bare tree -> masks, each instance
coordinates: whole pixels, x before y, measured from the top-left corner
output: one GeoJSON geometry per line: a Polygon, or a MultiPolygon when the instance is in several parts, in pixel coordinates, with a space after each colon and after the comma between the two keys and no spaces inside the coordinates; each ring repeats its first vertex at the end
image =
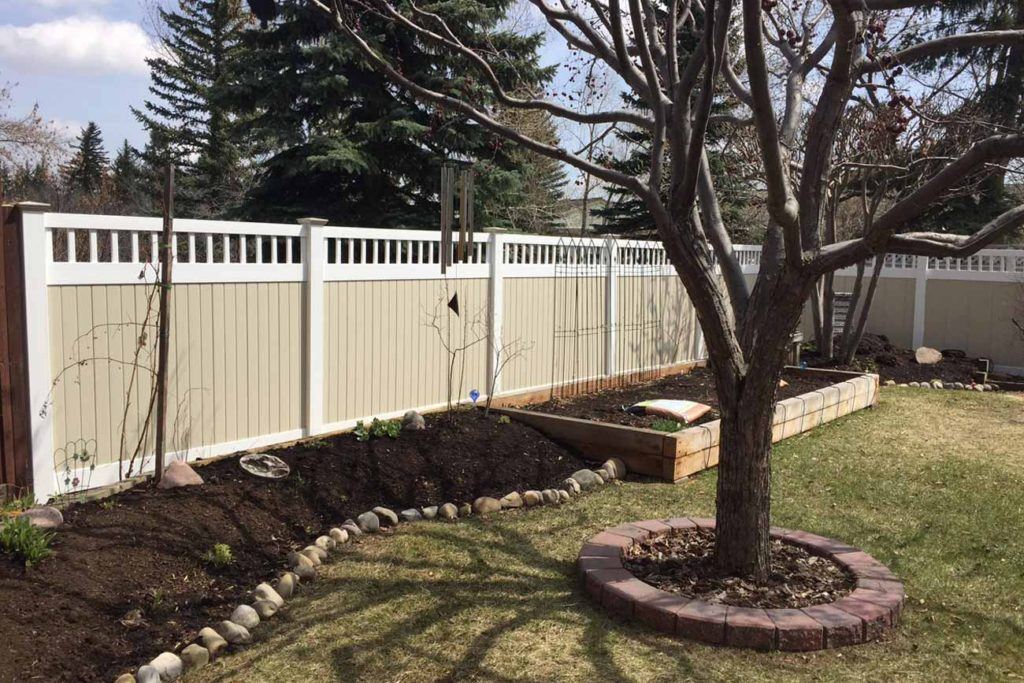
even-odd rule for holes
{"type": "Polygon", "coordinates": [[[1005,212],[970,236],[903,231],[968,174],[990,164],[1024,156],[1024,134],[1017,130],[984,135],[878,215],[858,237],[823,244],[823,215],[830,171],[836,162],[833,146],[843,118],[857,93],[886,87],[882,77],[897,65],[905,69],[921,58],[1024,41],[1024,30],[985,31],[890,47],[868,39],[869,30],[890,15],[933,5],[925,0],[836,0],[778,5],[777,0],[667,0],[664,11],[651,0],[531,0],[551,27],[572,48],[599,58],[643,104],[643,109],[580,112],[542,97],[511,96],[518,85],[496,46],[412,2],[393,5],[387,0],[310,0],[361,52],[367,63],[416,97],[463,116],[498,135],[633,192],[646,206],[664,247],[693,304],[702,328],[718,390],[722,420],[717,496],[716,562],[721,571],[763,578],[769,570],[770,459],[774,396],[788,341],[815,283],[825,274],[886,252],[931,256],[963,256],[981,248],[1024,222],[1024,205],[1005,212]],[[410,37],[464,58],[465,71],[492,90],[501,106],[543,110],[569,121],[639,127],[651,133],[651,159],[642,173],[631,175],[520,133],[499,122],[490,110],[444,82],[417,83],[360,26],[363,13],[382,15],[410,37]],[[708,127],[715,104],[731,106],[729,115],[755,131],[769,220],[759,276],[749,291],[721,217],[708,153],[708,127]],[[684,54],[678,49],[680,32],[691,32],[696,49],[684,54]],[[732,36],[740,46],[738,59],[730,55],[732,36]]]}

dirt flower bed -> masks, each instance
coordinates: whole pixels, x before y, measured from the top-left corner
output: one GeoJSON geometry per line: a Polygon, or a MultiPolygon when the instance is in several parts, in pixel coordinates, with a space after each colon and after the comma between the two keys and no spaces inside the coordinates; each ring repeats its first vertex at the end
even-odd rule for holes
{"type": "Polygon", "coordinates": [[[743,607],[770,608],[799,608],[833,602],[851,592],[855,586],[854,578],[831,560],[811,554],[805,549],[776,540],[771,541],[771,573],[766,581],[761,582],[748,578],[721,575],[714,566],[714,532],[705,528],[657,536],[633,545],[624,551],[623,566],[643,581],[659,589],[706,602],[743,607]]]}
{"type": "MultiPolygon", "coordinates": [[[[669,376],[645,383],[622,387],[525,406],[525,409],[557,415],[644,428],[655,428],[657,422],[664,419],[649,415],[636,415],[626,412],[626,408],[641,401],[652,399],[679,399],[693,401],[710,405],[713,409],[692,425],[700,424],[719,419],[717,392],[711,372],[705,368],[697,368],[687,373],[669,376]]],[[[781,400],[828,386],[836,382],[834,377],[808,375],[797,372],[786,372],[783,377],[788,386],[778,388],[776,399],[781,400]]]]}
{"type": "Polygon", "coordinates": [[[158,491],[146,485],[102,501],[75,505],[65,510],[65,525],[55,534],[54,555],[28,571],[0,554],[0,681],[109,681],[140,663],[193,638],[199,628],[226,618],[256,584],[282,569],[287,551],[303,547],[328,528],[380,504],[398,510],[415,506],[469,502],[481,495],[500,497],[511,491],[555,486],[586,463],[529,427],[468,411],[457,413],[451,425],[440,416],[427,416],[427,430],[362,443],[347,434],[271,451],[291,465],[291,476],[277,482],[248,475],[232,457],[196,469],[206,482],[201,486],[158,491]],[[230,546],[232,562],[218,569],[207,557],[216,543],[230,546]]]}
{"type": "Polygon", "coordinates": [[[937,379],[945,383],[961,382],[968,385],[973,381],[978,361],[956,350],[943,350],[943,360],[933,365],[921,365],[917,363],[914,351],[896,346],[884,335],[866,334],[859,345],[853,365],[821,362],[813,350],[805,352],[803,356],[811,366],[835,369],[878,373],[882,382],[892,380],[898,383],[927,382],[937,379]]]}

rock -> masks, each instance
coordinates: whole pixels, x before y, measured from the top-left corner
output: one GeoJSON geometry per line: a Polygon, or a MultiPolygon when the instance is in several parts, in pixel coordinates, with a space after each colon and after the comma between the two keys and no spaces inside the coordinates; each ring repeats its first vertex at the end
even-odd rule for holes
{"type": "Polygon", "coordinates": [[[149,666],[156,670],[161,681],[175,681],[179,679],[183,672],[183,662],[179,656],[171,652],[163,652],[150,662],[149,666]]]}
{"type": "Polygon", "coordinates": [[[961,390],[965,389],[965,384],[962,382],[955,382],[953,386],[957,389],[961,390]]]}
{"type": "Polygon", "coordinates": [[[32,526],[47,529],[57,528],[63,524],[63,516],[58,508],[51,506],[38,506],[27,509],[23,512],[21,516],[27,518],[32,526]]]}
{"type": "Polygon", "coordinates": [[[627,468],[624,462],[618,458],[610,458],[602,465],[602,469],[608,472],[612,479],[623,479],[627,473],[627,468]]]}
{"type": "Polygon", "coordinates": [[[137,683],[136,679],[134,675],[129,673],[126,673],[119,676],[115,679],[114,683],[137,683]]]}
{"type": "Polygon", "coordinates": [[[541,492],[543,500],[545,504],[556,504],[560,501],[557,492],[552,489],[546,489],[541,492]]]}
{"type": "Polygon", "coordinates": [[[572,479],[577,481],[582,491],[586,491],[600,486],[604,483],[600,476],[591,470],[587,469],[582,469],[572,474],[572,479]]]}
{"type": "Polygon", "coordinates": [[[453,503],[445,503],[438,509],[438,516],[447,520],[453,520],[459,518],[458,509],[453,503]]]}
{"type": "Polygon", "coordinates": [[[464,503],[458,506],[458,517],[470,517],[473,513],[472,506],[468,503],[464,503]]]}
{"type": "Polygon", "coordinates": [[[986,392],[987,391],[992,391],[994,387],[990,384],[986,383],[982,385],[986,392]]]}
{"type": "MultiPolygon", "coordinates": [[[[252,593],[257,602],[268,602],[273,603],[275,607],[284,607],[284,599],[278,591],[274,590],[269,583],[260,583],[252,593]]],[[[243,622],[233,620],[237,625],[243,622]]],[[[241,624],[247,628],[252,627],[241,624]]]]}
{"type": "Polygon", "coordinates": [[[569,502],[571,498],[568,492],[563,489],[557,490],[560,503],[564,503],[569,502]]]}
{"type": "Polygon", "coordinates": [[[177,460],[172,462],[167,466],[157,487],[161,489],[169,489],[187,486],[200,485],[204,483],[202,478],[184,461],[177,460]]]}
{"type": "Polygon", "coordinates": [[[974,385],[974,390],[980,392],[984,392],[985,390],[984,386],[982,385],[974,385]]]}
{"type": "MultiPolygon", "coordinates": [[[[291,598],[297,590],[300,579],[297,574],[290,572],[284,572],[280,575],[276,589],[277,596],[281,601],[278,607],[282,606],[285,600],[291,598]]],[[[261,587],[266,584],[260,584],[256,590],[256,597],[261,600],[266,599],[275,601],[271,594],[264,589],[261,594],[261,587]]]]}
{"type": "Polygon", "coordinates": [[[531,490],[525,492],[523,495],[523,499],[526,507],[531,507],[542,504],[543,500],[542,494],[538,491],[531,490]]]}
{"type": "Polygon", "coordinates": [[[403,431],[416,431],[425,429],[425,421],[422,415],[414,410],[409,410],[404,415],[402,419],[401,427],[403,431]]]}
{"type": "Polygon", "coordinates": [[[216,627],[216,630],[219,635],[230,644],[235,645],[246,644],[251,642],[251,634],[246,628],[229,620],[221,621],[216,627]]]}
{"type": "Polygon", "coordinates": [[[500,501],[492,497],[478,497],[473,503],[472,508],[474,513],[479,514],[490,514],[500,512],[503,506],[500,501]]]}
{"type": "Polygon", "coordinates": [[[375,513],[367,511],[358,516],[356,521],[359,529],[365,533],[370,533],[370,534],[378,532],[380,528],[380,519],[375,513]]]}
{"type": "Polygon", "coordinates": [[[328,534],[332,540],[334,540],[336,544],[342,544],[347,543],[348,539],[348,533],[345,529],[339,528],[333,528],[329,530],[328,534]]]}
{"type": "Polygon", "coordinates": [[[194,643],[187,646],[181,651],[180,656],[186,672],[201,668],[207,665],[211,658],[210,651],[200,645],[194,643]]]}
{"type": "Polygon", "coordinates": [[[230,621],[251,631],[259,625],[260,621],[260,617],[254,608],[248,605],[238,605],[232,613],[230,617],[230,621]]]}
{"type": "Polygon", "coordinates": [[[908,386],[912,388],[918,388],[920,387],[920,383],[915,381],[911,381],[908,386]]]}
{"type": "Polygon", "coordinates": [[[315,566],[309,558],[301,554],[293,552],[288,554],[288,561],[289,565],[298,576],[302,579],[310,579],[315,578],[316,574],[315,566]]]}
{"type": "Polygon", "coordinates": [[[159,672],[157,669],[150,665],[141,666],[136,674],[135,680],[139,683],[160,683],[161,679],[159,672]]]}
{"type": "Polygon", "coordinates": [[[931,382],[931,386],[936,389],[942,389],[945,387],[944,386],[941,380],[937,379],[933,379],[931,382]]]}
{"type": "Polygon", "coordinates": [[[266,620],[271,618],[279,611],[279,606],[270,600],[257,600],[253,603],[252,607],[258,615],[260,620],[266,620]]]}
{"type": "Polygon", "coordinates": [[[996,384],[991,384],[991,390],[994,391],[999,391],[999,386],[996,384]]]}
{"type": "Polygon", "coordinates": [[[906,383],[902,383],[898,385],[898,387],[905,388],[907,388],[909,385],[906,383]]]}
{"type": "Polygon", "coordinates": [[[401,511],[398,516],[405,522],[414,522],[423,520],[423,515],[419,511],[414,508],[412,508],[401,511]]]}
{"type": "Polygon", "coordinates": [[[932,389],[932,385],[926,382],[920,382],[918,388],[923,389],[932,389]]]}
{"type": "Polygon", "coordinates": [[[308,546],[299,552],[310,560],[314,567],[322,565],[323,560],[323,556],[321,556],[322,550],[313,546],[308,546]]]}
{"type": "Polygon", "coordinates": [[[514,491],[507,494],[499,500],[502,509],[514,509],[523,507],[524,503],[522,496],[517,492],[514,491]]]}
{"type": "Polygon", "coordinates": [[[578,481],[570,477],[562,482],[562,486],[568,491],[571,496],[577,495],[581,493],[581,487],[578,481]]]}
{"type": "Polygon", "coordinates": [[[895,381],[891,379],[885,381],[884,385],[889,387],[897,385],[895,381]]]}
{"type": "Polygon", "coordinates": [[[216,658],[223,649],[227,647],[228,643],[223,637],[212,628],[206,627],[199,631],[199,639],[201,644],[209,653],[212,658],[216,658]]]}
{"type": "Polygon", "coordinates": [[[393,511],[385,507],[378,506],[373,508],[372,512],[378,516],[380,522],[383,526],[392,527],[399,525],[399,516],[393,511]]]}
{"type": "Polygon", "coordinates": [[[317,538],[314,542],[315,546],[329,552],[330,551],[335,549],[337,544],[336,541],[329,536],[323,535],[317,538]]]}
{"type": "Polygon", "coordinates": [[[342,525],[341,530],[345,531],[350,537],[356,537],[362,535],[362,531],[354,521],[348,521],[342,525]]]}
{"type": "Polygon", "coordinates": [[[942,359],[942,353],[935,349],[925,346],[921,346],[915,350],[915,358],[918,364],[925,365],[933,365],[939,363],[942,359]]]}
{"type": "Polygon", "coordinates": [[[611,480],[611,476],[609,472],[602,468],[599,468],[593,471],[599,476],[602,481],[602,483],[606,483],[611,480]]]}
{"type": "Polygon", "coordinates": [[[430,506],[422,508],[422,514],[425,519],[430,520],[435,519],[438,514],[438,506],[430,506]]]}

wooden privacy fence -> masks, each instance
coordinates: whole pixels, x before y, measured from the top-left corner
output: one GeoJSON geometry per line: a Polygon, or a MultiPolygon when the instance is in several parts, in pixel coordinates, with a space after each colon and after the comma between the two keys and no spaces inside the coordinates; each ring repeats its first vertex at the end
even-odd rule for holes
{"type": "Polygon", "coordinates": [[[13,206],[0,205],[0,298],[0,502],[9,497],[17,496],[30,485],[30,443],[27,395],[26,337],[23,260],[21,233],[16,211],[13,206]]]}
{"type": "MultiPolygon", "coordinates": [[[[465,262],[455,262],[442,277],[440,233],[339,227],[308,217],[293,225],[176,219],[175,228],[168,415],[170,457],[205,458],[345,429],[372,417],[395,417],[410,409],[431,410],[478,390],[483,401],[492,385],[495,395],[544,391],[563,384],[593,386],[704,358],[703,338],[689,301],[659,242],[515,235],[492,230],[474,234],[465,262]],[[463,348],[449,389],[447,347],[463,348]],[[446,304],[457,294],[460,316],[448,318],[446,304]]],[[[148,413],[156,317],[151,302],[160,218],[50,213],[44,205],[20,204],[20,229],[5,228],[5,246],[14,238],[23,264],[21,300],[25,391],[13,391],[3,409],[26,424],[25,475],[7,475],[7,443],[19,443],[4,411],[4,477],[32,484],[38,499],[111,483],[151,466],[152,432],[148,413]],[[141,443],[139,456],[128,470],[133,443],[141,443]]],[[[889,256],[868,327],[909,345],[922,329],[925,341],[990,357],[998,364],[1024,367],[1024,351],[1008,337],[1010,293],[1024,276],[1024,252],[989,250],[974,258],[926,263],[889,256]],[[957,336],[984,313],[985,325],[957,336]],[[912,297],[924,276],[926,300],[912,297]],[[967,294],[946,291],[961,286],[967,294]]],[[[758,247],[737,247],[743,267],[753,278],[760,256],[758,247]]],[[[10,286],[13,271],[4,271],[5,288],[10,286]]]]}

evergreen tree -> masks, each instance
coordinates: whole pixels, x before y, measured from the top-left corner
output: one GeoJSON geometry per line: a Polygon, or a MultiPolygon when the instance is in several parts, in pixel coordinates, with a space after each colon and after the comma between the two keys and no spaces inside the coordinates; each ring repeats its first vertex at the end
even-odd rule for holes
{"type": "Polygon", "coordinates": [[[151,100],[146,100],[143,110],[132,110],[157,143],[148,145],[142,156],[152,173],[158,173],[170,161],[178,167],[177,202],[183,212],[201,216],[219,216],[233,208],[244,191],[247,176],[242,127],[224,101],[232,59],[236,59],[239,38],[248,20],[240,0],[180,0],[177,11],[158,10],[165,29],[162,45],[165,55],[148,59],[151,75],[151,100]]]}
{"type": "MultiPolygon", "coordinates": [[[[313,214],[346,225],[437,227],[439,212],[438,193],[440,164],[449,159],[472,159],[476,173],[476,216],[478,225],[502,225],[503,208],[514,196],[524,170],[508,148],[479,126],[400,92],[357,56],[357,51],[303,0],[280,2],[280,19],[267,30],[252,29],[245,34],[230,102],[246,119],[261,165],[238,216],[266,220],[286,220],[313,214]]],[[[537,66],[536,52],[541,43],[541,36],[522,36],[495,30],[511,0],[468,0],[463,3],[432,8],[442,13],[458,12],[460,38],[473,44],[486,29],[494,49],[509,56],[508,68],[498,76],[511,82],[520,78],[535,85],[550,75],[537,66]]],[[[459,75],[470,69],[452,52],[422,45],[387,21],[366,12],[360,19],[364,32],[387,54],[396,55],[408,72],[428,82],[448,82],[455,78],[481,102],[490,102],[489,90],[459,75]]]]}
{"type": "Polygon", "coordinates": [[[90,121],[82,130],[72,147],[74,154],[64,169],[65,182],[69,191],[87,195],[99,192],[102,187],[104,176],[108,166],[108,157],[103,145],[102,135],[97,124],[90,121]]]}
{"type": "Polygon", "coordinates": [[[125,140],[117,154],[111,168],[112,194],[112,202],[116,210],[121,213],[138,214],[148,214],[153,212],[150,197],[155,194],[146,183],[146,176],[139,160],[139,153],[125,140]]]}

